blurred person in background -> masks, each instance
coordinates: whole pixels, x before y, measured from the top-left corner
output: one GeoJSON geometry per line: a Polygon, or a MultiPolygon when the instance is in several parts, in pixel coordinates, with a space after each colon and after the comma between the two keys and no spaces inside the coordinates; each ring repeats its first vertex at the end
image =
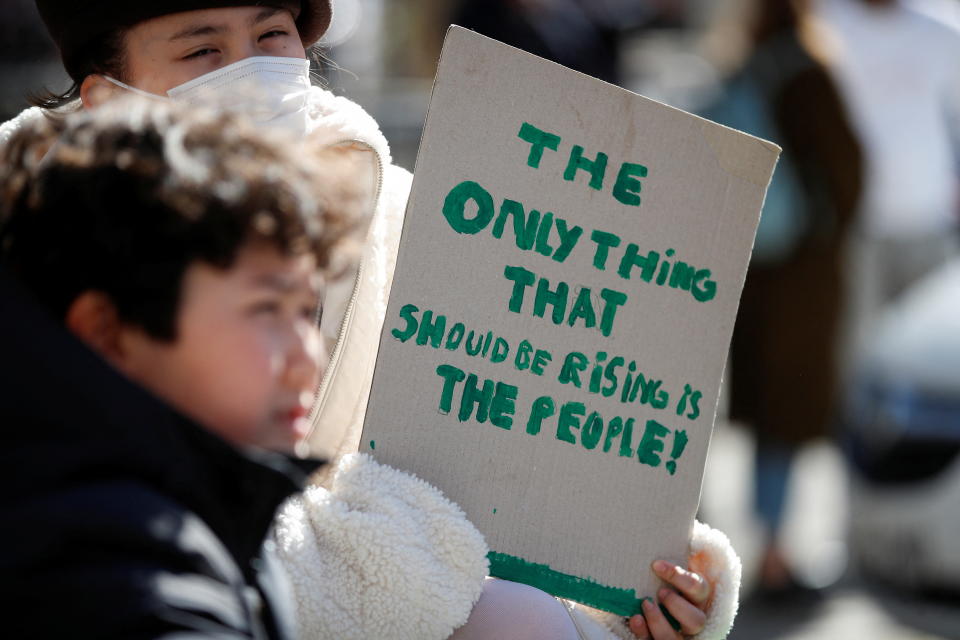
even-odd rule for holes
{"type": "Polygon", "coordinates": [[[754,507],[766,531],[758,579],[758,595],[785,596],[803,591],[781,548],[779,539],[793,460],[802,445],[829,432],[836,388],[835,355],[844,292],[843,251],[861,187],[861,150],[827,66],[825,54],[805,1],[755,0],[749,6],[750,15],[739,22],[746,51],[725,85],[720,99],[705,111],[706,117],[778,143],[784,149],[766,199],[734,329],[731,357],[731,418],[748,426],[756,436],[754,507]]]}
{"type": "Polygon", "coordinates": [[[56,48],[34,8],[34,0],[4,0],[0,5],[0,77],[3,81],[0,85],[0,123],[16,115],[25,105],[24,87],[39,84],[61,84],[65,77],[58,59],[56,48]]]}
{"type": "Polygon", "coordinates": [[[831,28],[839,52],[834,69],[838,85],[849,108],[858,135],[864,146],[866,164],[865,185],[852,244],[854,286],[852,290],[852,346],[854,355],[860,352],[880,311],[914,283],[958,252],[958,228],[960,137],[960,31],[934,18],[933,5],[927,1],[925,15],[902,0],[818,0],[818,13],[831,28]]]}
{"type": "Polygon", "coordinates": [[[622,38],[625,32],[659,21],[671,21],[677,18],[681,3],[664,0],[463,0],[454,15],[453,22],[562,65],[614,84],[621,84],[620,61],[622,38]]]}
{"type": "Polygon", "coordinates": [[[842,439],[850,470],[850,524],[848,535],[852,557],[864,576],[917,590],[944,590],[954,598],[960,587],[960,466],[956,465],[960,439],[960,354],[957,327],[960,299],[957,295],[958,231],[960,124],[960,30],[954,20],[960,5],[956,0],[819,0],[819,13],[832,30],[840,53],[835,73],[864,145],[867,168],[865,190],[850,250],[851,298],[842,439]]]}

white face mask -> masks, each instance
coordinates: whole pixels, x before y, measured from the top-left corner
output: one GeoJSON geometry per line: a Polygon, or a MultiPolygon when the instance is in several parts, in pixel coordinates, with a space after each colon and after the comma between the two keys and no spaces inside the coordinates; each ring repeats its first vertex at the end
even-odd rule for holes
{"type": "MultiPolygon", "coordinates": [[[[244,59],[200,76],[166,91],[169,99],[194,105],[203,105],[243,113],[258,125],[284,128],[298,134],[306,134],[308,129],[307,106],[310,87],[309,60],[288,57],[258,56],[244,59]]],[[[115,85],[137,94],[156,99],[168,98],[133,87],[108,76],[102,76],[115,85]]]]}

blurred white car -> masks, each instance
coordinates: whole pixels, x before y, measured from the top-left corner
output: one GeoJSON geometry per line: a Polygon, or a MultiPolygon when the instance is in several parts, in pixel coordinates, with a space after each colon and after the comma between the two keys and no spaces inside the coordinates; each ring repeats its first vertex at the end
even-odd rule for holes
{"type": "Polygon", "coordinates": [[[845,447],[852,466],[850,539],[852,555],[864,572],[912,588],[960,592],[960,259],[956,259],[912,287],[895,306],[885,313],[864,357],[858,380],[845,414],[845,447]]]}

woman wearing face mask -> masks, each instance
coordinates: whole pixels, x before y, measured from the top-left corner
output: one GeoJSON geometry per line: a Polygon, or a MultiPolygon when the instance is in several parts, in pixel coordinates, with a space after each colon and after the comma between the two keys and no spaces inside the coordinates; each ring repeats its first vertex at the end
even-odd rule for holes
{"type": "MultiPolygon", "coordinates": [[[[0,128],[0,146],[26,122],[78,108],[93,109],[117,97],[135,94],[151,99],[181,101],[241,111],[263,127],[285,129],[311,144],[329,147],[352,162],[354,182],[344,192],[368,201],[372,217],[356,280],[329,288],[324,304],[324,332],[332,344],[331,361],[317,395],[310,449],[344,454],[357,449],[411,178],[408,171],[392,165],[388,146],[375,121],[354,103],[311,85],[305,51],[320,38],[331,20],[329,0],[37,0],[39,10],[58,46],[74,85],[63,94],[49,95],[0,128]]],[[[638,637],[658,640],[681,637],[657,607],[627,621],[600,614],[589,614],[522,585],[484,579],[487,548],[461,512],[421,481],[361,457],[347,456],[338,463],[330,492],[319,487],[287,505],[278,515],[276,542],[294,585],[301,636],[316,638],[461,638],[587,638],[638,637]]],[[[683,637],[722,638],[728,633],[736,608],[740,563],[723,535],[698,524],[691,545],[691,572],[669,565],[656,570],[668,587],[657,598],[680,623],[683,637]]]]}

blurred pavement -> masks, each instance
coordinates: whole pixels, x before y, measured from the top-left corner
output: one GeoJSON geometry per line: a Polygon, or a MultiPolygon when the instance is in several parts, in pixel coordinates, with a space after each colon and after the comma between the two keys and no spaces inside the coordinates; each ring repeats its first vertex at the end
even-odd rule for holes
{"type": "Polygon", "coordinates": [[[799,456],[789,499],[785,535],[785,547],[799,574],[814,584],[830,584],[819,597],[802,602],[760,603],[750,600],[751,577],[758,561],[761,537],[750,510],[753,443],[747,431],[718,422],[710,450],[704,481],[701,518],[726,532],[744,561],[743,604],[729,640],[960,640],[960,600],[925,597],[871,584],[846,565],[845,527],[846,523],[846,476],[842,459],[834,447],[825,442],[811,446],[799,456]]]}

